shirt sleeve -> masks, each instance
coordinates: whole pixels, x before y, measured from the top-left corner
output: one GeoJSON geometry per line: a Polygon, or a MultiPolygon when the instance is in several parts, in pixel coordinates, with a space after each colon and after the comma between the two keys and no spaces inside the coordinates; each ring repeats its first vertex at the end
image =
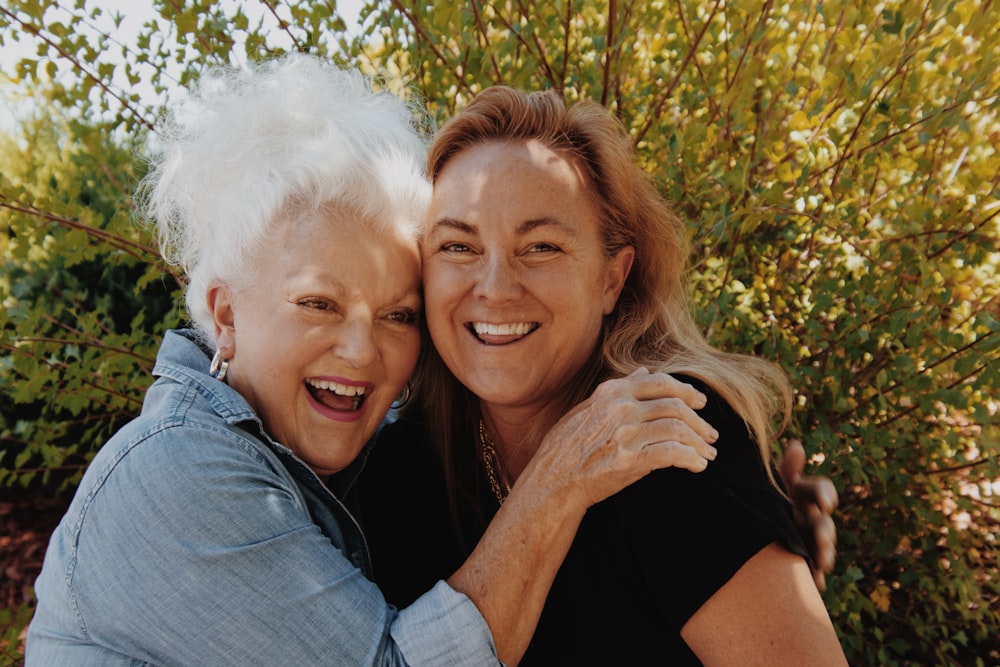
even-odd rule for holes
{"type": "Polygon", "coordinates": [[[696,384],[711,398],[700,414],[719,431],[718,456],[702,474],[675,468],[656,471],[620,493],[617,501],[598,511],[611,512],[605,525],[617,525],[624,556],[633,564],[637,587],[652,597],[652,603],[674,631],[679,631],[691,616],[753,556],[774,541],[805,558],[807,552],[795,528],[789,502],[772,483],[746,426],[729,406],[704,385],[696,384]]]}
{"type": "Polygon", "coordinates": [[[306,664],[311,665],[498,664],[489,628],[471,600],[441,582],[401,612],[386,603],[380,592],[313,521],[292,483],[274,467],[280,465],[240,435],[221,427],[194,429],[189,426],[148,435],[107,463],[89,494],[67,540],[74,544],[66,576],[82,634],[113,649],[156,665],[306,664]]]}

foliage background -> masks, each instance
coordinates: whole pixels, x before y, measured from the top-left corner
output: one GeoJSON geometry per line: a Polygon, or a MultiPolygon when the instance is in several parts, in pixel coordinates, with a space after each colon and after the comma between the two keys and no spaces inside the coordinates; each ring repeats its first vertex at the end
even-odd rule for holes
{"type": "MultiPolygon", "coordinates": [[[[153,148],[161,105],[207,65],[260,59],[294,48],[386,74],[385,84],[425,105],[439,124],[490,83],[561,90],[568,100],[589,97],[605,103],[630,130],[643,163],[688,220],[695,240],[691,280],[699,319],[716,345],[776,358],[791,375],[799,396],[790,435],[802,436],[816,473],[832,477],[840,493],[838,566],[824,596],[849,658],[854,665],[1000,665],[1000,581],[997,570],[1000,479],[998,452],[1000,196],[1000,8],[990,0],[844,1],[651,0],[466,2],[378,0],[361,7],[360,29],[333,0],[153,0],[151,17],[139,30],[122,31],[122,18],[96,0],[13,0],[0,7],[0,47],[31,47],[7,72],[2,95],[18,109],[16,124],[0,133],[0,470],[1,495],[38,504],[69,497],[92,455],[108,435],[138,410],[160,335],[181,321],[178,277],[159,259],[153,240],[132,221],[131,192],[143,172],[142,153],[153,148]]],[[[0,612],[0,664],[18,664],[32,603],[28,581],[25,602],[0,612]]]]}

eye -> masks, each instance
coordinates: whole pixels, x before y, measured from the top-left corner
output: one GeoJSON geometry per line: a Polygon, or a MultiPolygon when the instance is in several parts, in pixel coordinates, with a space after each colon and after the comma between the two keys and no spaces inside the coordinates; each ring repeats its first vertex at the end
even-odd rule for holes
{"type": "Polygon", "coordinates": [[[401,308],[403,309],[395,310],[388,314],[387,319],[395,323],[410,325],[416,324],[419,320],[419,315],[417,311],[407,308],[401,308]]]}
{"type": "Polygon", "coordinates": [[[317,297],[306,297],[295,301],[296,305],[304,309],[321,312],[336,311],[337,307],[336,303],[328,299],[317,297]]]}
{"type": "Polygon", "coordinates": [[[440,251],[445,253],[458,254],[471,252],[471,248],[466,244],[458,242],[448,243],[442,244],[440,251]]]}
{"type": "Polygon", "coordinates": [[[548,243],[537,243],[532,245],[528,248],[528,252],[532,254],[552,253],[561,252],[561,247],[548,243]]]}

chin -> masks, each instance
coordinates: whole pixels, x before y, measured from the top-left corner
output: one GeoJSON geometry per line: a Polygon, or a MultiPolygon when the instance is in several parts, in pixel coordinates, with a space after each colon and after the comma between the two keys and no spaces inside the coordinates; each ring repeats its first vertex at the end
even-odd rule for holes
{"type": "Polygon", "coordinates": [[[342,436],[338,439],[335,434],[331,434],[324,442],[319,443],[319,447],[313,451],[319,454],[307,460],[303,459],[312,469],[322,476],[338,473],[347,468],[360,454],[368,439],[363,439],[357,443],[353,437],[350,443],[342,443],[342,436]],[[331,443],[341,442],[334,451],[331,451],[331,443]]]}
{"type": "Polygon", "coordinates": [[[497,391],[494,387],[489,390],[479,391],[472,389],[473,393],[483,402],[499,405],[510,406],[523,404],[532,400],[532,396],[521,391],[510,391],[512,392],[497,391]]]}

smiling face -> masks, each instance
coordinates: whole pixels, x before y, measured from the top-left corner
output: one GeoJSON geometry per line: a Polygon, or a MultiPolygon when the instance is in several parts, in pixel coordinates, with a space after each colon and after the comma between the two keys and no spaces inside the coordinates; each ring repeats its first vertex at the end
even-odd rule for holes
{"type": "Polygon", "coordinates": [[[490,142],[466,148],[451,159],[436,178],[423,252],[426,310],[431,337],[444,362],[460,381],[488,405],[543,410],[593,354],[599,338],[603,315],[612,311],[631,263],[633,251],[627,247],[609,260],[601,245],[599,217],[586,179],[573,160],[532,140],[508,142],[490,142]]]}
{"type": "Polygon", "coordinates": [[[355,459],[401,391],[416,363],[420,342],[418,319],[421,307],[419,261],[416,242],[385,232],[375,232],[344,211],[326,212],[287,224],[274,243],[260,253],[252,268],[253,282],[236,290],[221,286],[210,288],[208,298],[215,317],[218,347],[231,362],[226,381],[250,403],[272,438],[289,447],[322,477],[341,470],[355,459]]]}

